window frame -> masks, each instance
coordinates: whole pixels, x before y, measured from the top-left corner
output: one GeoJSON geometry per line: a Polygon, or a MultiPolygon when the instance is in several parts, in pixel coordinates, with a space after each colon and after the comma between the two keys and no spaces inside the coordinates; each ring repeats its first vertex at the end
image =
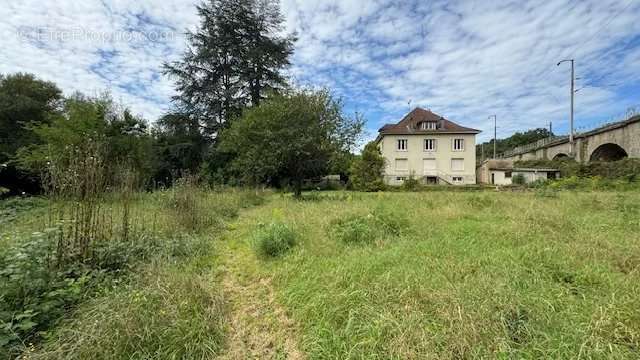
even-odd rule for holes
{"type": "Polygon", "coordinates": [[[465,151],[465,139],[463,138],[454,138],[452,142],[452,151],[458,152],[462,152],[465,151]],[[461,148],[456,149],[456,142],[459,141],[461,145],[461,148]]]}
{"type": "Polygon", "coordinates": [[[426,152],[436,152],[437,150],[437,139],[433,138],[427,138],[423,139],[423,151],[426,152]],[[431,141],[433,146],[432,145],[432,149],[427,149],[427,142],[430,141],[431,141]]]}
{"type": "Polygon", "coordinates": [[[457,172],[461,172],[465,171],[464,160],[466,159],[462,158],[451,158],[450,167],[452,172],[453,171],[457,172]],[[460,169],[455,169],[453,165],[454,163],[454,161],[460,161],[462,165],[462,168],[460,169]]]}
{"type": "Polygon", "coordinates": [[[396,158],[394,161],[394,167],[395,171],[400,172],[409,172],[409,159],[407,158],[396,158]],[[402,169],[398,168],[398,160],[405,161],[406,163],[406,168],[402,169]]]}
{"type": "Polygon", "coordinates": [[[399,138],[397,139],[396,140],[396,151],[407,152],[408,150],[408,139],[406,138],[399,138]],[[404,149],[401,149],[400,146],[401,142],[404,142],[404,149]]]}
{"type": "Polygon", "coordinates": [[[452,182],[455,183],[462,183],[464,180],[465,179],[461,176],[452,176],[452,182]]]}
{"type": "Polygon", "coordinates": [[[433,121],[423,121],[421,124],[420,129],[423,130],[436,130],[437,128],[437,122],[433,121]]]}

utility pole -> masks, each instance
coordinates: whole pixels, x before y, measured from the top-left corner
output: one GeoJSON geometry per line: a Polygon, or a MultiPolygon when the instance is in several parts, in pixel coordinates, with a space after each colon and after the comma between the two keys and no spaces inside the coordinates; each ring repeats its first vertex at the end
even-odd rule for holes
{"type": "Polygon", "coordinates": [[[491,119],[493,116],[494,122],[494,135],[493,154],[493,159],[496,159],[496,155],[497,135],[497,116],[495,115],[491,115],[487,118],[491,119]]]}
{"type": "Polygon", "coordinates": [[[575,78],[574,63],[575,63],[574,59],[566,59],[558,62],[557,67],[564,62],[571,62],[571,74],[570,103],[571,101],[570,108],[570,132],[569,137],[570,151],[570,156],[574,157],[574,105],[575,83],[575,78]]]}

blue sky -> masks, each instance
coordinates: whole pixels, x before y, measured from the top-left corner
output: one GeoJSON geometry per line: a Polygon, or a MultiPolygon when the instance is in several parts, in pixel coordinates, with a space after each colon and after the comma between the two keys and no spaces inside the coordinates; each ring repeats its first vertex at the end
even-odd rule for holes
{"type": "MultiPolygon", "coordinates": [[[[622,117],[628,108],[640,106],[640,0],[468,1],[373,1],[369,0],[315,1],[283,0],[281,4],[287,31],[297,33],[299,39],[288,75],[295,84],[316,87],[327,87],[344,100],[346,111],[362,113],[367,120],[368,138],[372,138],[383,123],[398,121],[411,107],[422,106],[462,124],[483,130],[482,141],[492,135],[491,113],[498,115],[498,136],[507,136],[515,131],[544,126],[552,121],[557,132],[567,132],[569,107],[569,64],[555,65],[561,59],[576,58],[577,93],[576,98],[576,125],[580,131],[622,117]]],[[[173,86],[171,80],[160,74],[161,63],[179,57],[185,46],[183,30],[196,27],[195,1],[187,0],[83,0],[6,0],[0,10],[0,73],[24,71],[58,83],[66,92],[79,91],[94,94],[107,90],[137,113],[152,121],[169,109],[173,86]]]]}

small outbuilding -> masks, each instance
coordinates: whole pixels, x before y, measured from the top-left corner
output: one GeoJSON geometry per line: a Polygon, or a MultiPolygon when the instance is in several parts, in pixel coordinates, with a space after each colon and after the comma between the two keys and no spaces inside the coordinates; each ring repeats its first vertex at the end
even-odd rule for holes
{"type": "Polygon", "coordinates": [[[523,183],[530,183],[539,180],[556,179],[560,177],[560,170],[551,168],[524,168],[514,167],[512,161],[500,159],[485,160],[477,169],[476,172],[477,181],[480,183],[496,185],[512,185],[514,177],[521,177],[523,183]]]}

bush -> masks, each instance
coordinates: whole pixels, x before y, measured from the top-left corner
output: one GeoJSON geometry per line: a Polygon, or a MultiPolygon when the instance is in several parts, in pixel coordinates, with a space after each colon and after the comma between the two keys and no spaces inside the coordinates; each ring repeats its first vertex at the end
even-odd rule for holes
{"type": "Polygon", "coordinates": [[[262,257],[269,258],[279,257],[289,251],[296,243],[296,234],[294,230],[286,224],[278,222],[273,222],[265,226],[264,225],[259,228],[254,235],[254,247],[258,255],[262,257]]]}
{"type": "Polygon", "coordinates": [[[419,180],[415,178],[416,177],[412,174],[402,183],[402,188],[407,191],[415,191],[421,188],[421,185],[419,180]]]}
{"type": "Polygon", "coordinates": [[[380,191],[385,189],[382,175],[384,170],[385,161],[381,154],[376,142],[372,141],[365,146],[361,155],[353,161],[350,171],[350,180],[351,184],[355,190],[371,192],[380,191]]]}
{"type": "Polygon", "coordinates": [[[396,237],[401,235],[408,227],[408,222],[403,218],[383,207],[379,207],[369,214],[363,215],[355,215],[333,221],[330,226],[330,232],[332,236],[347,244],[371,243],[382,240],[389,237],[396,237]]]}
{"type": "Polygon", "coordinates": [[[572,159],[560,160],[534,160],[518,161],[513,164],[517,167],[544,168],[555,168],[560,170],[562,177],[570,177],[575,176],[581,178],[588,178],[598,176],[608,180],[634,178],[640,176],[640,159],[630,158],[617,161],[607,162],[592,162],[585,164],[581,164],[572,159]]]}
{"type": "Polygon", "coordinates": [[[512,183],[515,185],[524,185],[526,182],[526,180],[523,174],[517,174],[512,177],[512,183]]]}
{"type": "Polygon", "coordinates": [[[105,277],[104,273],[78,263],[57,268],[54,261],[55,241],[49,240],[54,237],[55,233],[34,233],[29,239],[12,248],[5,250],[0,256],[0,336],[0,348],[10,354],[18,352],[21,344],[38,336],[66,312],[68,308],[78,302],[84,295],[86,290],[100,282],[105,277]]]}

